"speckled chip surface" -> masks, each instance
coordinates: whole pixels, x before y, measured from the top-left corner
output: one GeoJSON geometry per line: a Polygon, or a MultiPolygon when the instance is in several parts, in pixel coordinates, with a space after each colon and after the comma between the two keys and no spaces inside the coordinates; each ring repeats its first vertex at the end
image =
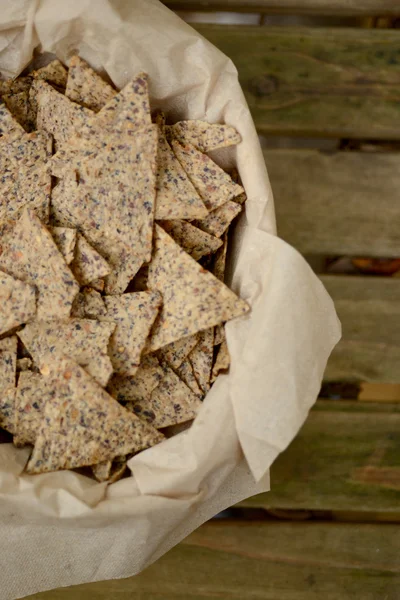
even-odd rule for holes
{"type": "Polygon", "coordinates": [[[172,145],[174,152],[205,204],[208,210],[214,210],[226,202],[244,191],[242,187],[234,182],[228,174],[224,171],[209,157],[198,150],[190,144],[183,146],[174,139],[172,145]]]}
{"type": "Polygon", "coordinates": [[[221,344],[214,364],[212,370],[211,378],[211,382],[214,382],[217,377],[220,373],[228,370],[230,365],[230,357],[226,339],[224,339],[221,344]]]}
{"type": "Polygon", "coordinates": [[[152,392],[159,384],[164,376],[164,372],[157,359],[153,355],[144,356],[139,367],[134,376],[122,376],[117,374],[112,377],[107,387],[108,391],[114,398],[120,402],[125,403],[130,401],[134,402],[149,398],[152,392]]]}
{"type": "MultiPolygon", "coordinates": [[[[185,250],[194,260],[198,260],[204,256],[215,253],[222,245],[222,241],[214,236],[188,222],[176,220],[159,221],[162,228],[173,238],[175,242],[185,250]]],[[[206,221],[208,217],[203,220],[206,221]]]]}
{"type": "Polygon", "coordinates": [[[52,226],[48,226],[48,229],[57,247],[64,258],[65,262],[69,265],[74,258],[74,252],[77,239],[77,232],[75,229],[71,228],[52,226]]]}
{"type": "Polygon", "coordinates": [[[203,231],[218,238],[220,238],[230,225],[231,223],[241,211],[242,209],[241,205],[233,201],[229,201],[211,212],[202,220],[196,220],[194,224],[203,231]]]}
{"type": "Polygon", "coordinates": [[[107,314],[107,310],[102,296],[98,291],[90,287],[88,287],[83,289],[83,294],[85,305],[85,313],[86,317],[95,319],[99,319],[107,314]]]}
{"type": "Polygon", "coordinates": [[[7,273],[0,271],[0,335],[4,334],[16,327],[20,325],[28,322],[36,316],[36,291],[34,287],[7,274],[7,273]]]}
{"type": "Polygon", "coordinates": [[[67,83],[67,78],[68,74],[67,70],[64,66],[58,59],[54,59],[53,61],[42,67],[32,72],[33,79],[41,79],[53,84],[59,88],[65,88],[67,83]]]}
{"type": "Polygon", "coordinates": [[[210,382],[213,359],[214,343],[214,331],[212,327],[199,333],[199,341],[189,355],[189,360],[192,366],[195,377],[203,393],[206,394],[210,387],[210,382]]]}
{"type": "Polygon", "coordinates": [[[175,371],[179,377],[191,390],[197,397],[202,398],[204,395],[203,391],[200,387],[194,373],[193,367],[191,362],[189,359],[185,359],[179,367],[175,371]]]}
{"type": "Polygon", "coordinates": [[[6,243],[0,256],[0,270],[3,270],[14,277],[37,287],[38,292],[37,307],[37,319],[47,319],[68,317],[70,312],[73,300],[78,291],[78,285],[50,234],[32,210],[24,209],[22,215],[16,224],[11,234],[7,236],[6,243]]]}
{"type": "Polygon", "coordinates": [[[13,116],[5,104],[0,104],[0,136],[8,135],[14,137],[12,138],[17,138],[21,136],[25,133],[24,129],[13,116]]]}
{"type": "Polygon", "coordinates": [[[41,422],[43,408],[47,400],[51,398],[54,391],[48,387],[46,380],[41,374],[28,371],[20,372],[17,389],[15,403],[16,415],[16,421],[14,443],[19,446],[26,444],[34,444],[36,439],[41,422]]]}
{"type": "Polygon", "coordinates": [[[14,434],[15,432],[16,415],[15,408],[16,386],[16,371],[17,349],[17,340],[16,336],[11,336],[0,340],[0,427],[14,434]]]}
{"type": "Polygon", "coordinates": [[[107,262],[89,243],[82,234],[78,234],[77,237],[74,256],[70,266],[71,270],[79,284],[82,286],[89,284],[91,282],[106,276],[111,273],[111,267],[107,262]]]}
{"type": "Polygon", "coordinates": [[[203,268],[175,243],[173,239],[160,227],[156,225],[155,234],[154,253],[149,268],[148,284],[150,289],[156,290],[161,293],[163,300],[161,311],[153,327],[152,332],[148,345],[148,350],[156,350],[174,341],[223,322],[245,314],[249,309],[248,304],[234,294],[231,290],[203,268]]]}
{"type": "Polygon", "coordinates": [[[42,371],[55,393],[51,400],[47,401],[43,410],[43,417],[31,458],[27,466],[27,472],[32,474],[61,469],[67,469],[96,464],[120,455],[124,455],[144,449],[162,441],[163,436],[150,425],[139,419],[120,405],[104,390],[78,365],[72,360],[65,357],[53,356],[45,364],[42,371]]]}
{"type": "Polygon", "coordinates": [[[196,147],[200,151],[204,153],[221,148],[239,144],[241,141],[241,137],[234,127],[228,125],[218,124],[210,124],[204,121],[198,120],[188,120],[178,122],[167,128],[168,136],[171,139],[175,139],[185,145],[189,143],[196,147]]]}
{"type": "Polygon", "coordinates": [[[134,375],[140,365],[141,355],[151,328],[162,304],[162,299],[159,292],[145,292],[129,293],[118,296],[105,296],[104,300],[107,311],[106,317],[101,317],[115,323],[116,327],[110,341],[109,350],[115,372],[124,375],[134,375]]]}
{"type": "Polygon", "coordinates": [[[179,339],[169,344],[162,347],[157,353],[161,359],[166,361],[173,369],[177,369],[187,357],[198,341],[198,334],[193,334],[193,335],[179,339]]]}
{"type": "Polygon", "coordinates": [[[127,462],[125,457],[117,457],[112,461],[104,461],[96,465],[92,466],[92,471],[94,476],[97,481],[102,482],[107,482],[110,484],[115,482],[119,480],[124,474],[126,470],[127,466],[127,462]]]}
{"type": "Polygon", "coordinates": [[[75,54],[70,60],[65,95],[73,101],[97,112],[110,100],[118,93],[106,82],[82,59],[75,54]]]}
{"type": "Polygon", "coordinates": [[[18,332],[18,336],[39,366],[46,355],[56,352],[60,352],[72,358],[88,372],[102,386],[106,385],[113,371],[111,362],[108,352],[108,345],[115,328],[115,323],[101,322],[91,319],[69,319],[61,321],[36,321],[27,325],[22,331],[18,332]]]}

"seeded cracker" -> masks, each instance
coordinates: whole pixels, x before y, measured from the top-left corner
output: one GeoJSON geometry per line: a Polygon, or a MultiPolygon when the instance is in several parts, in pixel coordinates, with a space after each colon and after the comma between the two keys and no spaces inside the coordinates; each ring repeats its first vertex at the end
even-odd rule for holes
{"type": "Polygon", "coordinates": [[[106,385],[113,371],[111,362],[108,352],[108,344],[115,327],[114,323],[102,322],[89,319],[70,319],[63,321],[38,321],[28,324],[22,331],[18,332],[18,336],[39,366],[48,353],[61,352],[71,357],[89,373],[102,386],[106,385]]]}
{"type": "Polygon", "coordinates": [[[111,379],[108,385],[108,391],[114,398],[120,402],[135,402],[149,399],[153,390],[159,385],[164,376],[164,372],[157,359],[154,356],[150,355],[144,357],[134,376],[128,376],[114,375],[111,379]]]}
{"type": "MultiPolygon", "coordinates": [[[[189,223],[182,221],[172,220],[170,221],[159,221],[162,227],[174,240],[178,244],[195,260],[198,260],[202,257],[216,252],[222,245],[222,241],[189,223]]],[[[200,222],[207,221],[207,217],[200,222]]]]}
{"type": "Polygon", "coordinates": [[[162,441],[164,436],[122,407],[110,396],[79,366],[70,359],[65,357],[52,356],[42,370],[48,379],[48,383],[55,391],[54,397],[44,406],[43,417],[32,455],[27,467],[27,472],[31,474],[61,469],[70,469],[95,464],[144,449],[162,441]]]}
{"type": "Polygon", "coordinates": [[[0,427],[8,431],[13,434],[15,431],[16,415],[15,411],[16,379],[17,338],[14,336],[0,340],[0,427]]]}
{"type": "Polygon", "coordinates": [[[178,246],[160,227],[156,225],[154,239],[154,253],[149,268],[148,284],[150,289],[159,291],[163,298],[163,306],[152,330],[152,334],[148,343],[148,351],[154,351],[174,341],[210,327],[217,324],[244,314],[249,310],[248,304],[233,293],[229,288],[219,281],[209,272],[204,269],[178,246]]]}
{"type": "Polygon", "coordinates": [[[35,317],[36,313],[36,293],[35,288],[5,273],[0,271],[0,335],[5,333],[22,324],[26,323],[35,317]]]}
{"type": "Polygon", "coordinates": [[[202,218],[207,216],[208,212],[200,197],[165,138],[162,127],[158,127],[158,145],[156,191],[157,189],[155,219],[187,219],[202,218]]]}
{"type": "Polygon", "coordinates": [[[81,234],[78,234],[75,250],[75,255],[71,264],[71,270],[79,284],[83,286],[91,282],[108,275],[111,271],[111,269],[107,262],[86,240],[81,234]]]}
{"type": "Polygon", "coordinates": [[[223,246],[216,252],[213,263],[212,271],[216,278],[220,280],[220,281],[224,281],[225,275],[226,264],[228,243],[228,236],[226,231],[223,237],[223,246]]]}
{"type": "Polygon", "coordinates": [[[102,482],[106,481],[110,484],[116,482],[122,477],[126,470],[127,466],[127,462],[125,457],[116,457],[115,461],[105,461],[96,465],[92,467],[93,474],[97,481],[102,482]]]}
{"type": "Polygon", "coordinates": [[[8,236],[0,258],[0,269],[15,277],[31,285],[36,285],[38,291],[37,314],[37,319],[50,319],[68,317],[70,312],[73,300],[78,290],[78,286],[50,234],[34,213],[28,209],[24,209],[21,217],[16,224],[12,233],[8,236]]]}
{"type": "Polygon", "coordinates": [[[177,140],[183,144],[191,144],[200,151],[204,153],[221,148],[239,144],[241,141],[241,137],[234,127],[218,124],[210,124],[206,122],[198,120],[188,120],[179,122],[167,128],[169,138],[177,140]]]}
{"type": "Polygon", "coordinates": [[[204,219],[195,221],[194,224],[203,231],[218,238],[222,236],[236,216],[241,212],[242,208],[240,204],[232,201],[229,201],[224,204],[207,215],[204,219]]]}
{"type": "Polygon", "coordinates": [[[34,444],[37,436],[42,419],[42,412],[46,401],[52,397],[53,391],[48,386],[46,380],[41,374],[26,371],[19,374],[15,405],[16,413],[16,422],[14,444],[20,446],[27,444],[34,444]]]}
{"type": "Polygon", "coordinates": [[[149,399],[127,404],[126,408],[132,411],[142,419],[152,424],[155,428],[160,428],[184,422],[193,419],[196,415],[202,403],[180,379],[171,369],[166,368],[164,371],[164,376],[161,382],[153,391],[149,399]]]}
{"type": "Polygon", "coordinates": [[[223,372],[228,370],[230,365],[230,357],[227,344],[226,339],[224,339],[221,345],[217,355],[215,363],[213,366],[211,378],[211,382],[215,381],[219,373],[223,372]]]}
{"type": "Polygon", "coordinates": [[[165,361],[174,369],[178,369],[198,342],[198,333],[184,338],[180,339],[162,347],[158,352],[160,359],[165,361]]]}
{"type": "Polygon", "coordinates": [[[99,319],[107,314],[107,310],[103,298],[99,292],[92,288],[89,287],[84,289],[83,293],[85,304],[85,310],[87,318],[99,319]]]}
{"type": "Polygon", "coordinates": [[[38,79],[44,80],[62,89],[66,87],[68,74],[67,70],[57,58],[45,66],[40,68],[32,73],[33,78],[38,79]]]}
{"type": "Polygon", "coordinates": [[[24,129],[13,116],[5,104],[0,104],[0,136],[8,135],[14,137],[12,138],[17,138],[21,136],[25,133],[24,129]]]}
{"type": "Polygon", "coordinates": [[[97,112],[113,98],[118,93],[107,83],[82,59],[76,55],[71,58],[69,65],[68,78],[65,95],[69,98],[77,103],[97,112]]]}
{"type": "Polygon", "coordinates": [[[214,343],[214,332],[213,327],[199,333],[199,342],[191,352],[188,357],[193,368],[193,371],[197,381],[204,394],[206,394],[210,387],[210,381],[213,359],[214,343]]]}
{"type": "Polygon", "coordinates": [[[241,186],[233,182],[230,176],[224,171],[205,154],[201,153],[193,146],[189,144],[183,146],[174,140],[172,146],[175,154],[185,170],[194,186],[203,200],[208,210],[214,210],[226,202],[244,191],[241,186]]]}
{"type": "Polygon", "coordinates": [[[203,398],[204,394],[198,383],[194,373],[192,365],[189,359],[186,359],[175,371],[181,380],[191,389],[194,394],[200,398],[203,398]]]}
{"type": "Polygon", "coordinates": [[[108,296],[104,298],[108,314],[104,318],[115,323],[116,327],[111,339],[109,350],[115,372],[124,375],[134,375],[139,367],[142,352],[151,328],[157,315],[162,302],[161,295],[157,292],[140,292],[126,294],[119,296],[108,296]]]}
{"type": "Polygon", "coordinates": [[[48,226],[48,229],[53,239],[59,250],[63,256],[66,263],[70,264],[74,258],[74,253],[77,237],[77,231],[71,228],[48,226]]]}

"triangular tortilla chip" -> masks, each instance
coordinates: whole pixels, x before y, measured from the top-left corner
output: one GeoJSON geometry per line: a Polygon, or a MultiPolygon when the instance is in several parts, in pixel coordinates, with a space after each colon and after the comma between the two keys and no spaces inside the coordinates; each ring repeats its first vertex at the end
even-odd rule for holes
{"type": "Polygon", "coordinates": [[[211,382],[214,382],[219,374],[220,373],[229,369],[230,363],[230,357],[227,344],[226,339],[224,339],[220,347],[214,364],[212,369],[211,382]]]}
{"type": "Polygon", "coordinates": [[[214,344],[214,331],[212,327],[199,333],[199,341],[198,343],[191,352],[188,357],[193,369],[194,374],[199,385],[204,394],[206,394],[210,387],[210,380],[213,360],[214,344]]]}
{"type": "Polygon", "coordinates": [[[102,482],[106,482],[106,480],[108,484],[114,483],[120,479],[124,474],[126,470],[127,466],[127,462],[125,457],[118,457],[112,461],[104,461],[96,465],[92,465],[92,471],[94,476],[97,481],[102,482]]]}
{"type": "Polygon", "coordinates": [[[204,153],[214,150],[238,144],[241,142],[241,137],[234,127],[228,125],[212,124],[198,120],[187,120],[178,122],[171,126],[167,126],[168,136],[171,139],[175,139],[185,145],[190,143],[200,151],[204,153]]]}
{"type": "Polygon", "coordinates": [[[37,319],[48,319],[68,317],[75,296],[79,290],[79,286],[73,277],[49,232],[32,211],[24,209],[21,217],[16,224],[12,232],[7,238],[0,259],[0,269],[15,277],[31,285],[36,285],[38,291],[37,314],[37,319]]]}
{"type": "Polygon", "coordinates": [[[83,292],[84,299],[85,303],[85,311],[88,318],[98,319],[101,317],[106,316],[107,310],[103,298],[99,292],[92,288],[85,288],[83,292]]]}
{"type": "Polygon", "coordinates": [[[187,219],[202,218],[207,216],[208,211],[197,192],[168,143],[162,131],[162,127],[158,127],[158,134],[157,175],[156,184],[156,191],[157,189],[155,219],[187,219]]]}
{"type": "Polygon", "coordinates": [[[43,412],[43,418],[31,458],[27,466],[27,472],[32,474],[62,469],[70,469],[95,464],[147,448],[164,440],[163,436],[150,426],[125,409],[108,394],[79,366],[68,358],[51,355],[48,362],[42,370],[48,379],[48,384],[54,391],[54,397],[46,402],[43,412]]]}
{"type": "Polygon", "coordinates": [[[149,334],[150,330],[159,311],[162,301],[161,295],[157,292],[140,292],[124,294],[119,296],[108,296],[104,298],[108,314],[103,319],[110,320],[117,325],[110,341],[109,350],[115,372],[124,375],[135,375],[141,361],[141,354],[149,334]]]}
{"type": "Polygon", "coordinates": [[[43,359],[50,352],[59,352],[71,357],[89,373],[102,386],[106,385],[113,371],[111,361],[107,351],[110,338],[115,329],[114,323],[104,322],[88,319],[71,319],[60,321],[34,321],[17,334],[39,367],[43,359]]]}
{"type": "Polygon", "coordinates": [[[3,95],[2,98],[12,115],[24,129],[25,131],[29,132],[35,130],[36,116],[34,111],[32,108],[30,100],[29,91],[27,90],[18,93],[3,95]]]}
{"type": "Polygon", "coordinates": [[[15,405],[16,389],[16,371],[17,349],[17,338],[14,336],[0,340],[0,427],[8,431],[13,434],[15,433],[16,415],[15,405]]]}
{"type": "Polygon", "coordinates": [[[22,136],[25,132],[24,128],[23,128],[13,116],[5,104],[0,104],[0,136],[8,135],[13,138],[17,138],[22,136]]]}
{"type": "Polygon", "coordinates": [[[53,390],[48,387],[46,379],[41,374],[26,371],[19,374],[15,405],[16,411],[16,422],[14,444],[20,446],[27,444],[34,444],[42,419],[42,414],[45,403],[52,397],[53,390]]]}
{"type": "Polygon", "coordinates": [[[77,233],[76,229],[62,227],[52,226],[48,226],[48,229],[57,247],[63,256],[66,263],[69,264],[73,261],[74,257],[74,253],[77,237],[77,233]]]}
{"type": "Polygon", "coordinates": [[[126,408],[157,428],[161,428],[180,423],[193,419],[196,415],[202,403],[197,397],[175,373],[171,369],[165,368],[163,378],[159,385],[153,390],[149,399],[143,399],[139,402],[134,403],[130,402],[126,405],[126,408]]]}
{"type": "Polygon", "coordinates": [[[22,324],[26,323],[35,317],[36,313],[36,291],[34,287],[24,282],[14,278],[6,273],[0,271],[0,335],[5,333],[22,324]]]}
{"type": "Polygon", "coordinates": [[[191,390],[197,397],[202,398],[204,394],[198,383],[194,373],[192,365],[189,359],[186,359],[175,371],[178,376],[191,390]]]}
{"type": "Polygon", "coordinates": [[[198,342],[198,334],[193,335],[179,339],[161,348],[157,353],[161,360],[165,360],[173,369],[178,369],[198,342]]]}
{"type": "Polygon", "coordinates": [[[149,275],[148,284],[150,289],[159,291],[163,298],[163,305],[160,313],[153,327],[148,346],[148,351],[154,351],[174,341],[223,322],[245,314],[249,309],[248,304],[233,293],[229,288],[219,281],[209,272],[204,269],[176,244],[172,238],[160,227],[156,225],[154,239],[154,253],[149,268],[149,275]]]}
{"type": "MultiPolygon", "coordinates": [[[[222,241],[191,224],[184,221],[174,220],[169,221],[160,221],[159,223],[162,227],[174,240],[180,246],[195,260],[198,260],[204,256],[216,252],[222,245],[222,241]]],[[[206,222],[207,216],[204,220],[206,222]]]]}
{"type": "Polygon", "coordinates": [[[87,241],[81,234],[78,234],[75,250],[75,254],[70,266],[71,270],[79,284],[82,286],[86,285],[95,280],[104,277],[110,273],[111,269],[107,262],[87,241]]]}
{"type": "Polygon", "coordinates": [[[68,71],[61,62],[57,58],[45,66],[33,71],[31,75],[32,75],[34,79],[39,79],[44,80],[56,86],[61,89],[66,87],[67,81],[68,71]]]}
{"type": "Polygon", "coordinates": [[[82,59],[76,55],[70,59],[69,65],[68,78],[65,95],[73,101],[97,112],[110,100],[118,93],[107,83],[82,59]]]}
{"type": "Polygon", "coordinates": [[[149,399],[153,390],[159,385],[164,375],[164,371],[155,357],[150,355],[143,358],[139,367],[134,376],[128,376],[114,375],[109,382],[107,389],[112,396],[120,402],[134,402],[149,399]]]}
{"type": "Polygon", "coordinates": [[[230,225],[231,223],[241,211],[242,209],[241,205],[233,201],[229,201],[218,208],[212,211],[202,220],[197,220],[194,222],[195,226],[199,228],[205,232],[218,238],[220,238],[230,225]]]}
{"type": "Polygon", "coordinates": [[[202,153],[190,144],[183,146],[178,142],[173,139],[172,144],[174,152],[206,206],[208,210],[214,210],[235,196],[239,195],[244,191],[241,186],[233,182],[230,176],[224,171],[205,154],[202,153]]]}

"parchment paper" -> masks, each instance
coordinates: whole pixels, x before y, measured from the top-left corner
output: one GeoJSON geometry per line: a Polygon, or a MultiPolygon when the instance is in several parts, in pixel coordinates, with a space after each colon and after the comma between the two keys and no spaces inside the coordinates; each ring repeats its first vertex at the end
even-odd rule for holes
{"type": "Polygon", "coordinates": [[[297,433],[317,395],[327,358],[341,333],[331,299],[300,255],[276,236],[272,195],[256,132],[232,62],[156,0],[2,0],[0,16],[0,70],[10,77],[19,74],[31,59],[34,49],[55,53],[64,63],[76,52],[121,87],[141,69],[149,73],[152,108],[161,107],[174,119],[198,118],[235,125],[244,139],[237,149],[216,153],[217,161],[226,166],[237,164],[248,196],[245,215],[240,222],[230,254],[230,278],[233,289],[252,304],[252,314],[227,325],[227,337],[232,363],[229,375],[220,376],[203,403],[203,407],[190,430],[136,456],[129,463],[133,476],[107,487],[70,471],[35,476],[21,475],[30,451],[0,444],[0,579],[1,599],[7,600],[54,587],[133,575],[151,563],[215,513],[251,495],[269,489],[269,466],[297,433]]]}

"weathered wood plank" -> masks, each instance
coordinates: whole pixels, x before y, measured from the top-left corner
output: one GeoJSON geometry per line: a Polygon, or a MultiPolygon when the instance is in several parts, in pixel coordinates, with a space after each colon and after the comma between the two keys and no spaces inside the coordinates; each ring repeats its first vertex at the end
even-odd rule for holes
{"type": "Polygon", "coordinates": [[[348,15],[400,15],[400,2],[396,0],[168,0],[163,3],[175,10],[224,11],[247,12],[255,12],[287,14],[348,15]]]}
{"type": "Polygon", "coordinates": [[[294,150],[265,150],[264,154],[274,195],[279,235],[304,254],[341,255],[379,257],[400,256],[400,206],[399,202],[400,178],[400,153],[339,152],[328,154],[312,150],[294,150]]]}
{"type": "Polygon", "coordinates": [[[308,600],[312,598],[330,600],[352,600],[357,597],[366,600],[395,600],[398,596],[400,581],[400,570],[398,558],[399,540],[399,527],[394,525],[298,523],[221,523],[207,523],[140,575],[134,578],[83,585],[30,596],[29,600],[156,600],[174,600],[178,599],[207,600],[211,598],[269,600],[308,600]]]}
{"type": "Polygon", "coordinates": [[[391,383],[400,383],[400,280],[395,278],[344,276],[322,276],[322,281],[333,299],[343,328],[343,336],[330,357],[325,375],[326,381],[365,381],[391,383]]]}
{"type": "Polygon", "coordinates": [[[232,59],[238,69],[241,83],[260,133],[310,136],[400,139],[400,32],[392,30],[338,28],[322,29],[206,25],[194,24],[196,29],[232,59]]]}
{"type": "Polygon", "coordinates": [[[357,402],[338,402],[319,401],[296,438],[285,452],[278,457],[271,470],[271,492],[259,495],[244,501],[241,505],[262,508],[355,511],[359,513],[363,511],[400,516],[399,498],[400,494],[400,416],[399,405],[387,405],[357,402]]]}

